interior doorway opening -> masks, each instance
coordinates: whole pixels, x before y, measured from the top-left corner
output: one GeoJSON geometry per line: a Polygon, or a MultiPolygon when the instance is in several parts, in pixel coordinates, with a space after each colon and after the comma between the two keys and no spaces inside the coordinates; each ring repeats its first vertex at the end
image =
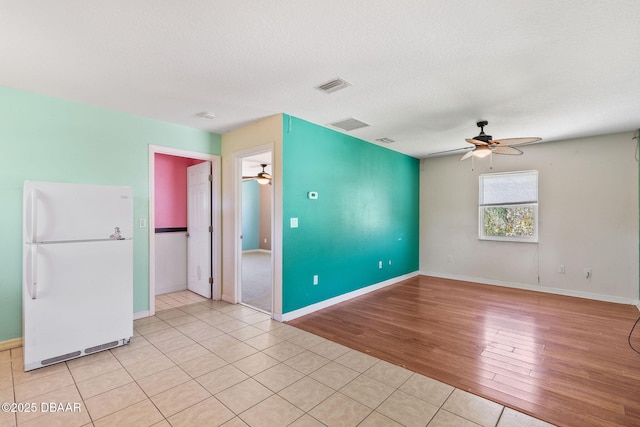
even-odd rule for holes
{"type": "Polygon", "coordinates": [[[239,279],[239,299],[240,303],[270,314],[273,312],[273,257],[272,244],[273,210],[273,187],[272,152],[268,150],[249,154],[239,159],[241,163],[242,179],[239,198],[241,206],[241,222],[239,279]]]}
{"type": "Polygon", "coordinates": [[[150,146],[149,153],[149,245],[149,315],[156,314],[156,295],[177,295],[188,291],[206,298],[220,299],[220,241],[219,176],[220,160],[219,156],[161,147],[150,146]],[[193,181],[194,174],[199,178],[194,188],[193,181]],[[198,239],[191,239],[189,231],[198,239]]]}

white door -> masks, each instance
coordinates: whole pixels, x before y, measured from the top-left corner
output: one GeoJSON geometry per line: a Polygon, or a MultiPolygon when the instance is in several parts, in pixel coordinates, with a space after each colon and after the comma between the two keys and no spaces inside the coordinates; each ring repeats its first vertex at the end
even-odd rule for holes
{"type": "Polygon", "coordinates": [[[187,229],[188,233],[187,246],[187,289],[211,299],[212,293],[212,223],[211,200],[211,162],[207,161],[187,168],[187,229]]]}

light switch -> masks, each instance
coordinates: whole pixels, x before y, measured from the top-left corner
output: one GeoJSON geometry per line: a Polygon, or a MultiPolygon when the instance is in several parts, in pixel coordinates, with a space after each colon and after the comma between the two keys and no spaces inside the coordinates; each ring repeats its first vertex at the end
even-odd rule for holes
{"type": "Polygon", "coordinates": [[[314,200],[318,199],[318,192],[313,191],[309,191],[311,192],[308,192],[308,198],[312,200],[314,200]]]}
{"type": "Polygon", "coordinates": [[[290,228],[298,228],[298,218],[290,218],[290,228]]]}

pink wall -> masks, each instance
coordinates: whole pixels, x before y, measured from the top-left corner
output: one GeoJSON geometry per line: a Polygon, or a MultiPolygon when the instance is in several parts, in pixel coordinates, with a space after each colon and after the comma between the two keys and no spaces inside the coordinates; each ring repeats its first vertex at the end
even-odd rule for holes
{"type": "Polygon", "coordinates": [[[179,157],[156,153],[154,166],[155,170],[155,228],[174,228],[187,226],[187,167],[200,163],[204,160],[179,157]]]}

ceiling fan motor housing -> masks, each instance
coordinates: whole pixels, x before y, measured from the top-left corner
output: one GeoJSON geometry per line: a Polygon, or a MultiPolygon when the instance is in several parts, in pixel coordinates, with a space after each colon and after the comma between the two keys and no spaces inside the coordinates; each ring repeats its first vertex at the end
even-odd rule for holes
{"type": "Polygon", "coordinates": [[[487,143],[492,140],[492,136],[484,133],[484,126],[488,125],[488,121],[480,121],[476,123],[478,127],[482,129],[479,135],[473,138],[473,139],[481,141],[487,143]]]}

